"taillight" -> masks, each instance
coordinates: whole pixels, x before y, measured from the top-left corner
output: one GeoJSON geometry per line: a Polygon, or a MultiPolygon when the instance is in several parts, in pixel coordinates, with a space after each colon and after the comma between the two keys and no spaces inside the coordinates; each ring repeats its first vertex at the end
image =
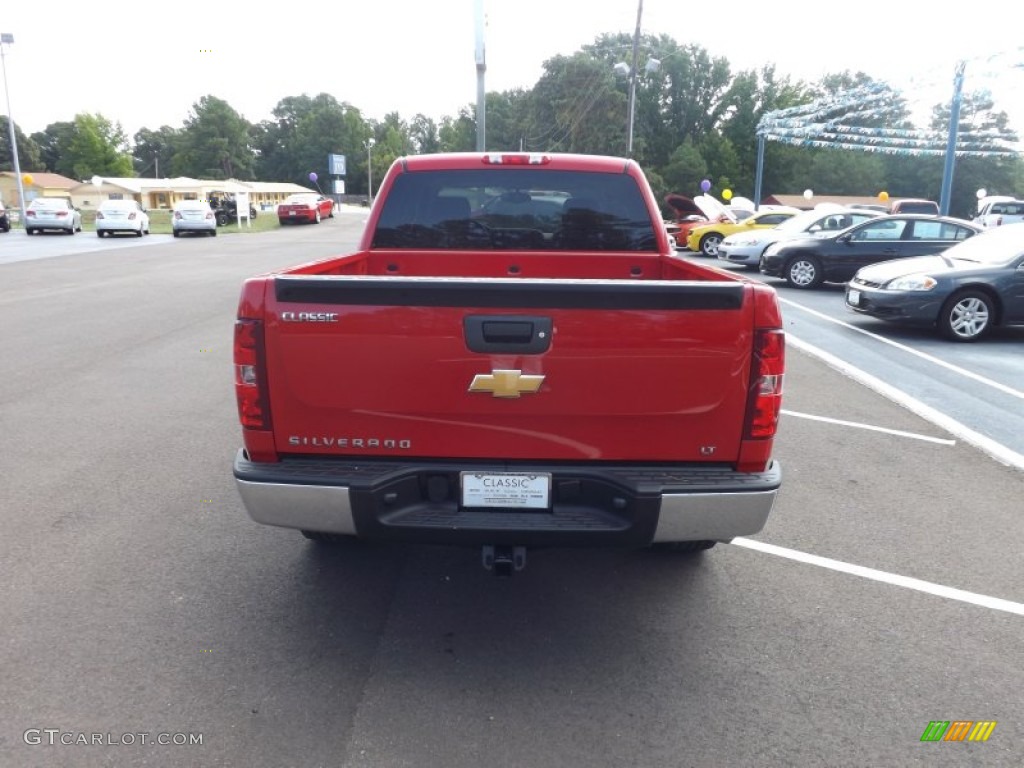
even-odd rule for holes
{"type": "Polygon", "coordinates": [[[182,215],[180,211],[175,211],[174,213],[174,217],[177,221],[178,220],[182,219],[182,215]]]}
{"type": "Polygon", "coordinates": [[[136,218],[136,214],[133,212],[129,214],[128,218],[129,220],[133,220],[136,218]]]}
{"type": "Polygon", "coordinates": [[[266,396],[266,382],[264,372],[263,321],[248,319],[238,319],[235,325],[234,346],[235,386],[239,417],[242,427],[265,430],[270,428],[270,416],[266,396]]]}
{"type": "Polygon", "coordinates": [[[214,215],[212,211],[206,213],[205,216],[206,219],[210,219],[214,218],[214,215]]]}
{"type": "Polygon", "coordinates": [[[996,222],[996,226],[1000,226],[1003,222],[1003,218],[1000,214],[1000,216],[998,216],[996,222]]]}
{"type": "Polygon", "coordinates": [[[781,408],[783,382],[785,341],[783,330],[755,330],[751,383],[744,435],[746,439],[760,439],[773,438],[776,432],[781,408]]]}
{"type": "Polygon", "coordinates": [[[99,220],[104,218],[102,212],[97,211],[96,216],[95,215],[96,220],[99,220]]]}
{"type": "Polygon", "coordinates": [[[26,213],[26,217],[32,218],[36,216],[36,212],[32,210],[28,210],[26,213]]]}
{"type": "Polygon", "coordinates": [[[68,212],[63,210],[58,210],[60,211],[55,211],[55,216],[60,217],[68,215],[68,212]]]}

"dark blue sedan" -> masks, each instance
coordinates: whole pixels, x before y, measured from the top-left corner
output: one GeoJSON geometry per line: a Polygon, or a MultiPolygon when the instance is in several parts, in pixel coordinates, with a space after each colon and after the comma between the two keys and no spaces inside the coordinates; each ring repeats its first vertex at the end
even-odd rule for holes
{"type": "Polygon", "coordinates": [[[996,325],[1024,325],[1024,224],[1013,224],[987,231],[962,242],[937,255],[893,260],[861,268],[849,283],[845,294],[847,307],[855,312],[898,323],[935,327],[949,340],[968,342],[981,338],[996,325]]]}

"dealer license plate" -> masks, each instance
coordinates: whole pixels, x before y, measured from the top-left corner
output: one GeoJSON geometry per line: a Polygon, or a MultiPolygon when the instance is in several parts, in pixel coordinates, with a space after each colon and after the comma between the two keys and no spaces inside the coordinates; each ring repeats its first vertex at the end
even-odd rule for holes
{"type": "Polygon", "coordinates": [[[486,473],[464,472],[461,474],[462,494],[462,503],[463,507],[490,508],[549,509],[550,504],[551,473],[486,473]]]}
{"type": "Polygon", "coordinates": [[[858,306],[860,302],[861,292],[857,290],[848,290],[847,295],[847,303],[854,306],[858,306]]]}

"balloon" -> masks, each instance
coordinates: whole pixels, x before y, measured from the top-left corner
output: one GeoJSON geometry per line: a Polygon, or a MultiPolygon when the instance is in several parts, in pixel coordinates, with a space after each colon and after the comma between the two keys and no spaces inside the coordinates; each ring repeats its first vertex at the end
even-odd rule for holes
{"type": "Polygon", "coordinates": [[[724,200],[728,201],[732,198],[733,194],[731,189],[726,189],[722,191],[722,196],[724,200]]]}
{"type": "Polygon", "coordinates": [[[803,197],[807,200],[810,200],[813,196],[813,191],[810,189],[805,189],[803,193],[803,197]]]}
{"type": "Polygon", "coordinates": [[[878,198],[880,202],[884,202],[888,201],[889,197],[888,192],[883,190],[879,193],[878,198]]]}
{"type": "Polygon", "coordinates": [[[316,183],[318,179],[318,175],[314,172],[310,172],[309,177],[310,181],[316,183]]]}
{"type": "Polygon", "coordinates": [[[700,182],[700,188],[703,192],[707,193],[710,189],[712,185],[710,181],[705,179],[700,182]]]}
{"type": "Polygon", "coordinates": [[[34,180],[31,174],[25,173],[22,177],[23,183],[28,185],[32,185],[34,180]]]}

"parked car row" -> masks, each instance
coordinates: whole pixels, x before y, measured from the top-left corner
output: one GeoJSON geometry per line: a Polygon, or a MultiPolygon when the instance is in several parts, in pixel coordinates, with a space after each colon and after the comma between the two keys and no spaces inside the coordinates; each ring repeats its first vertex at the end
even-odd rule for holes
{"type": "Polygon", "coordinates": [[[761,259],[768,248],[777,242],[821,235],[828,235],[882,215],[877,211],[836,206],[826,206],[792,215],[773,228],[749,230],[728,235],[718,246],[718,258],[731,264],[738,264],[754,270],[759,268],[761,259]]]}
{"type": "MultiPolygon", "coordinates": [[[[66,197],[36,197],[26,209],[26,231],[29,235],[48,230],[62,231],[71,235],[82,231],[82,215],[66,197]]],[[[104,200],[96,210],[95,229],[98,237],[108,237],[120,233],[128,233],[140,237],[150,234],[150,220],[148,212],[135,200],[104,200]]],[[[220,210],[212,208],[208,200],[195,200],[176,201],[170,212],[173,237],[178,237],[186,233],[216,236],[220,210]]],[[[303,222],[319,223],[324,218],[334,218],[334,202],[320,194],[296,194],[289,197],[278,207],[277,214],[281,224],[303,222]]],[[[6,211],[0,203],[0,232],[10,231],[10,222],[6,211]]]]}
{"type": "Polygon", "coordinates": [[[847,282],[863,266],[891,259],[937,253],[982,231],[979,227],[959,219],[921,214],[897,214],[875,217],[836,232],[820,232],[812,236],[776,242],[765,250],[759,262],[759,269],[765,275],[783,278],[795,288],[816,288],[825,282],[847,282]]]}
{"type": "Polygon", "coordinates": [[[929,214],[887,214],[864,209],[834,207],[802,212],[775,228],[730,235],[720,245],[718,258],[724,262],[758,269],[765,276],[784,279],[792,288],[813,289],[828,283],[845,283],[844,304],[853,312],[894,323],[935,328],[947,339],[964,342],[979,340],[997,326],[1024,325],[1024,222],[990,226],[990,230],[966,220],[929,214]]]}

